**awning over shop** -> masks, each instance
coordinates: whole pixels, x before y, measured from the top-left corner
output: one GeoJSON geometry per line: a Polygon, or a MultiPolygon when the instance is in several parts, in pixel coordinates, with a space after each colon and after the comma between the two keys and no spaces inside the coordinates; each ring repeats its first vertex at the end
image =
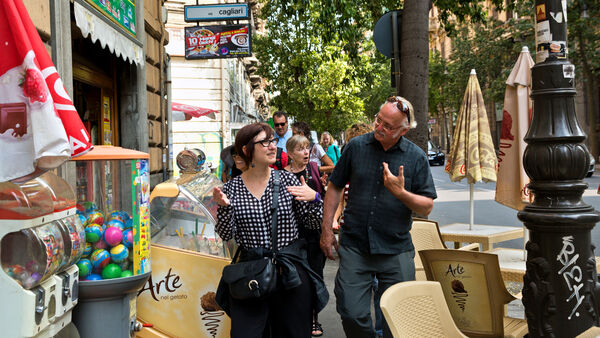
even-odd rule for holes
{"type": "Polygon", "coordinates": [[[197,107],[195,106],[178,103],[172,102],[172,121],[178,121],[189,120],[193,117],[207,116],[213,119],[216,119],[215,113],[218,113],[218,111],[213,109],[197,107]]]}
{"type": "Polygon", "coordinates": [[[144,58],[143,47],[137,44],[129,38],[125,36],[89,10],[77,2],[74,2],[74,12],[76,24],[81,30],[84,37],[90,37],[93,42],[99,41],[103,48],[107,46],[110,51],[116,55],[121,57],[130,63],[134,62],[141,67],[144,63],[144,58]]]}

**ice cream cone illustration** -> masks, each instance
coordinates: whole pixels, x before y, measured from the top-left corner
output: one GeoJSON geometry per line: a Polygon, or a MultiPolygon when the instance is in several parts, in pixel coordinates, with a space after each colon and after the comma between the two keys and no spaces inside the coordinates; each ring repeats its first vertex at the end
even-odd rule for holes
{"type": "Polygon", "coordinates": [[[217,337],[220,326],[222,322],[222,318],[225,314],[216,302],[215,297],[216,296],[215,292],[208,292],[201,297],[201,305],[202,309],[201,314],[205,329],[206,329],[210,336],[214,338],[217,337]]]}

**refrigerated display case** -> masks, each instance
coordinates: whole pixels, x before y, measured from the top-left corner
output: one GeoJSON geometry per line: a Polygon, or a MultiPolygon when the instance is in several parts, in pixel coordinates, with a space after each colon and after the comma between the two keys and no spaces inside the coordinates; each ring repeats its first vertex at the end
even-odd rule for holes
{"type": "Polygon", "coordinates": [[[157,185],[151,193],[151,221],[153,270],[151,278],[140,292],[138,298],[138,318],[141,322],[152,324],[153,328],[137,333],[137,337],[162,337],[166,336],[179,337],[183,336],[198,337],[229,337],[230,320],[216,303],[214,298],[223,267],[231,262],[231,247],[222,241],[215,231],[217,205],[212,198],[213,188],[222,186],[220,180],[207,169],[199,172],[186,174],[157,185]],[[172,320],[184,313],[182,320],[172,320]]]}
{"type": "Polygon", "coordinates": [[[40,176],[20,184],[5,182],[0,183],[0,260],[2,268],[0,275],[0,325],[4,337],[52,337],[71,322],[73,308],[78,302],[78,268],[74,263],[82,256],[85,234],[83,225],[76,213],[75,193],[68,183],[50,171],[40,176]]]}

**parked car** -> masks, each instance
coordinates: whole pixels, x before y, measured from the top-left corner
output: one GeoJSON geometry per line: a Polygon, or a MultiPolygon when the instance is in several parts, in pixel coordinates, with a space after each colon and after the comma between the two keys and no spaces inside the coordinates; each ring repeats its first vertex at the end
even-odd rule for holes
{"type": "Polygon", "coordinates": [[[590,153],[589,152],[590,163],[588,171],[586,177],[590,177],[593,176],[595,169],[595,161],[594,156],[590,153]]]}
{"type": "Polygon", "coordinates": [[[428,141],[428,158],[430,166],[439,165],[443,166],[445,162],[445,155],[443,151],[438,146],[434,144],[430,141],[428,141]]]}

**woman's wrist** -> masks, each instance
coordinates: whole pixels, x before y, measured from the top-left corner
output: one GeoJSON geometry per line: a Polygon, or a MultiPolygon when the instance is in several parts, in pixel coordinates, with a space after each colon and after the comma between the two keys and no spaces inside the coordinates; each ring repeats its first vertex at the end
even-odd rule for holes
{"type": "Polygon", "coordinates": [[[322,202],[322,200],[320,194],[317,192],[315,192],[315,198],[310,202],[313,203],[317,203],[322,202]]]}

